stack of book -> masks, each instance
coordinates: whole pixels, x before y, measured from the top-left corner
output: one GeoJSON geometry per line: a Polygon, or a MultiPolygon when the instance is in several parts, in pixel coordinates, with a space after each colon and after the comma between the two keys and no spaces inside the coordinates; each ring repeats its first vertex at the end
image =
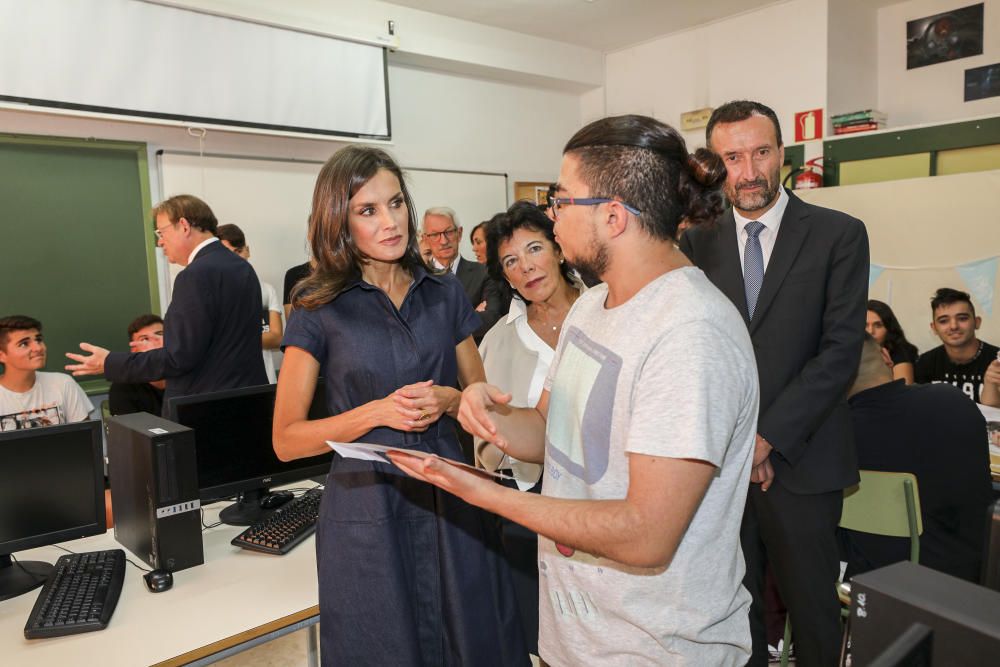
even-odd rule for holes
{"type": "Polygon", "coordinates": [[[884,129],[886,125],[887,117],[885,113],[877,110],[866,110],[830,116],[835,135],[840,135],[884,129]]]}

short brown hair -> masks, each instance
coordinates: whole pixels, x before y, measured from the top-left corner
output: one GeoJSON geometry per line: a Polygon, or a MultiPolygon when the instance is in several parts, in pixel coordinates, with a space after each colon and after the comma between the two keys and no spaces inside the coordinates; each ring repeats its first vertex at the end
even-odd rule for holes
{"type": "Polygon", "coordinates": [[[734,100],[724,104],[714,110],[706,127],[706,142],[711,149],[711,135],[716,125],[720,123],[732,123],[744,121],[753,116],[760,116],[768,118],[774,127],[777,146],[783,145],[780,124],[776,114],[771,108],[759,102],[747,100],[734,100]]]}
{"type": "Polygon", "coordinates": [[[155,218],[160,214],[165,214],[171,222],[175,223],[183,218],[192,226],[214,235],[218,226],[218,222],[210,207],[202,200],[192,195],[184,195],[171,197],[156,205],[152,210],[152,215],[155,223],[155,218]]]}
{"type": "Polygon", "coordinates": [[[10,315],[0,319],[0,348],[5,348],[8,342],[10,332],[35,329],[41,332],[42,328],[41,322],[31,317],[22,315],[10,315]]]}
{"type": "Polygon", "coordinates": [[[242,250],[246,245],[246,240],[244,232],[235,224],[224,224],[218,226],[215,234],[221,241],[225,241],[236,250],[242,250]]]}
{"type": "Polygon", "coordinates": [[[131,342],[133,336],[140,330],[151,325],[158,324],[163,324],[162,318],[154,314],[145,314],[139,316],[129,324],[127,329],[129,342],[131,342]]]}
{"type": "Polygon", "coordinates": [[[968,304],[973,317],[976,316],[974,303],[973,304],[969,293],[951,288],[944,287],[937,290],[931,299],[932,316],[939,307],[956,303],[964,303],[968,304]]]}

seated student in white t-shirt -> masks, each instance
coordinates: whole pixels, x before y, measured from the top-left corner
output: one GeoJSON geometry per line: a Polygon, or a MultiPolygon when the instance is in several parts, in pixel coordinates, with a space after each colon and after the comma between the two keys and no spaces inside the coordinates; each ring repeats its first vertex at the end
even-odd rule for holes
{"type": "MultiPolygon", "coordinates": [[[[282,316],[282,305],[273,286],[266,282],[260,280],[263,310],[262,317],[262,340],[263,358],[268,380],[272,384],[276,382],[276,377],[273,358],[274,352],[280,345],[283,333],[282,316]]],[[[227,248],[243,258],[249,261],[250,251],[243,232],[236,224],[224,224],[217,227],[216,234],[222,244],[227,248]]]]}
{"type": "Polygon", "coordinates": [[[0,377],[0,432],[75,422],[86,420],[93,409],[92,403],[71,376],[60,373],[41,372],[45,365],[47,352],[42,333],[42,325],[38,320],[20,314],[0,318],[0,362],[3,366],[3,373],[0,377]]]}

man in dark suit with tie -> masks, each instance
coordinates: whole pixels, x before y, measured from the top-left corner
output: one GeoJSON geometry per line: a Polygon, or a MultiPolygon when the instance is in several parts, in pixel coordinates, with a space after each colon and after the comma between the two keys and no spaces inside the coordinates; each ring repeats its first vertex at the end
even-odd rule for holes
{"type": "Polygon", "coordinates": [[[488,277],[485,265],[462,258],[459,247],[463,231],[457,220],[457,215],[453,209],[446,207],[435,207],[427,210],[424,215],[422,229],[422,237],[430,246],[432,257],[432,264],[437,270],[452,272],[462,285],[472,305],[477,311],[482,321],[482,326],[473,333],[474,340],[478,343],[500,317],[506,313],[510,303],[509,297],[505,299],[503,287],[488,277]]]}
{"type": "Polygon", "coordinates": [[[834,587],[839,571],[836,536],[842,505],[842,490],[858,481],[856,456],[846,395],[860,358],[865,323],[869,251],[864,223],[843,213],[807,204],[779,186],[784,153],[779,124],[773,110],[756,102],[736,101],[715,109],[707,128],[708,147],[722,157],[728,169],[725,193],[732,206],[712,228],[692,228],[681,238],[681,248],[735,304],[745,318],[754,346],[761,386],[760,414],[751,481],[741,534],[747,569],[745,584],[751,593],[752,665],[767,665],[768,659],[763,612],[763,581],[768,562],[791,618],[799,665],[835,665],[840,650],[839,607],[834,587]]]}
{"type": "Polygon", "coordinates": [[[78,364],[65,366],[76,375],[104,374],[111,382],[147,382],[165,378],[164,407],[168,398],[268,383],[261,353],[261,287],[251,264],[224,247],[215,236],[218,221],[206,203],[191,195],[178,195],[154,207],[155,231],[159,245],[170,262],[186,267],[175,279],[172,299],[164,320],[163,347],[145,352],[129,353],[112,352],[84,342],[79,346],[91,355],[66,354],[78,364]]]}

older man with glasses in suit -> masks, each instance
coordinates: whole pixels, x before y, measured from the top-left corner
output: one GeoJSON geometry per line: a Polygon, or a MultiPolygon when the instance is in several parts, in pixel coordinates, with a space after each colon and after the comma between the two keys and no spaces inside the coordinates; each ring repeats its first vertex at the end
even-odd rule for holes
{"type": "Polygon", "coordinates": [[[482,325],[473,335],[477,345],[485,334],[509,307],[510,299],[503,287],[488,277],[485,266],[462,257],[459,250],[463,230],[453,209],[441,206],[428,209],[424,214],[422,228],[422,240],[426,242],[431,252],[431,265],[437,270],[451,272],[460,281],[471,303],[478,313],[482,321],[482,325]]]}

